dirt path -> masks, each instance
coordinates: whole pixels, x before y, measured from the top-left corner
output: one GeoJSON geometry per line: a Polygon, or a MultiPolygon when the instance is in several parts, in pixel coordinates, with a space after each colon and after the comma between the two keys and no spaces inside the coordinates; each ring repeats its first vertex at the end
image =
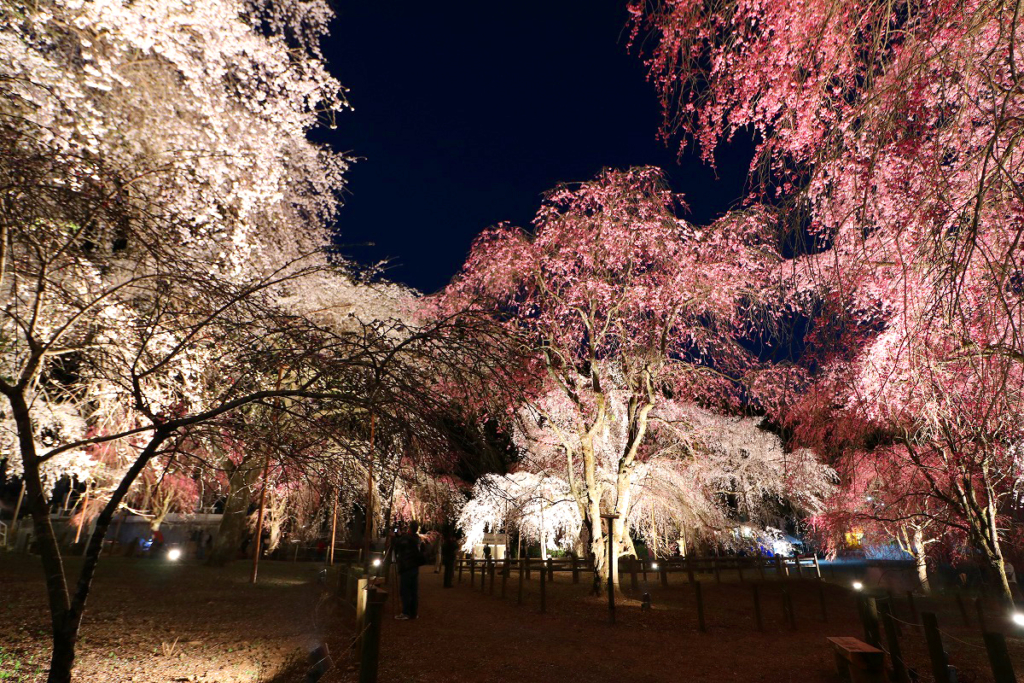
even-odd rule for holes
{"type": "MultiPolygon", "coordinates": [[[[421,575],[421,609],[418,621],[394,621],[394,603],[389,599],[382,637],[381,681],[472,681],[476,683],[523,680],[536,683],[573,681],[603,683],[611,681],[662,682],[673,680],[731,682],[835,681],[834,666],[830,652],[824,647],[824,634],[849,634],[850,627],[840,622],[830,626],[809,622],[800,633],[772,632],[782,627],[781,620],[766,616],[771,631],[766,635],[756,632],[752,618],[746,624],[721,603],[711,612],[715,590],[704,590],[708,609],[708,633],[700,633],[682,609],[657,609],[642,614],[635,603],[621,607],[615,627],[607,623],[607,601],[585,597],[586,586],[567,584],[565,577],[551,586],[547,614],[539,614],[539,580],[529,582],[524,606],[515,604],[515,575],[508,584],[508,599],[500,600],[500,579],[494,596],[469,588],[467,575],[463,584],[449,590],[442,589],[438,575],[429,572],[421,575]]],[[[770,597],[765,595],[766,614],[770,597]]]]}
{"type": "MultiPolygon", "coordinates": [[[[664,589],[652,580],[653,611],[643,613],[635,600],[619,607],[616,626],[608,624],[606,600],[588,597],[586,585],[573,585],[564,574],[550,587],[546,614],[539,614],[539,580],[528,581],[524,606],[516,605],[517,575],[509,580],[506,599],[500,599],[500,577],[493,596],[469,587],[468,574],[454,589],[442,589],[439,576],[428,570],[421,574],[421,610],[417,621],[394,621],[397,605],[390,596],[382,634],[381,682],[501,682],[522,680],[530,683],[609,682],[663,683],[667,681],[730,683],[835,682],[838,678],[826,635],[863,636],[852,593],[841,585],[825,585],[828,622],[821,621],[818,585],[810,581],[785,584],[793,600],[798,629],[793,632],[782,618],[782,584],[770,582],[760,587],[765,633],[757,632],[753,614],[752,587],[748,584],[703,582],[707,632],[698,631],[694,588],[683,582],[664,589]]],[[[992,681],[977,634],[957,630],[973,644],[946,643],[963,681],[992,681]]],[[[923,681],[931,680],[922,638],[908,628],[904,638],[907,660],[921,671],[923,681]]],[[[324,681],[355,681],[355,668],[350,662],[348,670],[332,672],[324,681]]],[[[1024,664],[1024,641],[1012,641],[1012,655],[1024,664]]],[[[939,618],[953,630],[954,615],[946,609],[939,618]]]]}
{"type": "MultiPolygon", "coordinates": [[[[421,612],[417,621],[396,621],[397,594],[388,599],[382,633],[380,683],[592,682],[597,683],[664,683],[674,681],[728,683],[836,682],[835,665],[824,637],[831,635],[862,636],[852,593],[845,585],[825,584],[828,622],[820,621],[819,587],[816,581],[768,581],[759,588],[766,632],[758,632],[753,615],[752,587],[733,578],[719,585],[707,575],[702,582],[708,631],[698,631],[694,587],[676,574],[667,590],[654,577],[639,589],[651,593],[654,610],[643,613],[634,599],[620,605],[616,626],[608,625],[606,600],[589,597],[587,587],[562,574],[549,587],[546,615],[540,613],[538,573],[525,586],[524,605],[516,605],[518,578],[514,572],[508,583],[506,600],[500,597],[500,576],[493,595],[469,584],[468,572],[454,589],[442,589],[439,576],[428,569],[421,574],[421,612]],[[782,619],[782,588],[792,595],[797,624],[795,633],[782,619]]],[[[358,663],[352,650],[352,609],[334,599],[335,573],[321,586],[317,564],[273,562],[262,563],[259,585],[248,585],[248,564],[239,562],[222,569],[110,557],[102,565],[83,626],[75,681],[90,683],[201,681],[208,683],[295,683],[306,680],[309,653],[326,637],[336,664],[321,683],[355,683],[358,663]]],[[[0,554],[0,681],[33,682],[43,679],[49,644],[45,595],[38,558],[0,554]]],[[[918,600],[918,609],[938,612],[940,626],[950,634],[945,643],[962,683],[992,681],[975,619],[966,626],[954,600],[918,600]]],[[[904,656],[926,682],[931,679],[922,635],[909,626],[904,629],[904,656]]],[[[1011,655],[1024,682],[1024,639],[1010,638],[1011,655]]],[[[909,619],[905,601],[898,601],[898,614],[909,619]]]]}

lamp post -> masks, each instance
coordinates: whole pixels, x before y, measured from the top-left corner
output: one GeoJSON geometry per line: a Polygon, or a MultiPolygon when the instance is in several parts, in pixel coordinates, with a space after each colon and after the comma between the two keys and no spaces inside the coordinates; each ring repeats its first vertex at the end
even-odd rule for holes
{"type": "Polygon", "coordinates": [[[615,624],[614,572],[614,555],[613,520],[618,519],[619,515],[615,514],[602,514],[601,518],[607,520],[608,568],[608,599],[610,623],[615,624]]]}

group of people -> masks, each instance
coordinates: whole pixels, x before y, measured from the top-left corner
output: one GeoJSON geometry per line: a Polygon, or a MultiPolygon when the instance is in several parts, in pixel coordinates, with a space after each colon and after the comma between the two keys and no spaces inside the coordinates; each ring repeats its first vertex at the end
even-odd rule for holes
{"type": "Polygon", "coordinates": [[[418,522],[412,521],[407,526],[404,532],[395,537],[391,547],[399,578],[399,589],[402,606],[402,612],[395,618],[399,620],[409,620],[418,618],[418,598],[419,568],[430,563],[431,554],[435,554],[435,573],[443,571],[443,584],[445,588],[452,588],[458,543],[453,531],[446,529],[439,542],[430,543],[426,538],[420,535],[418,522]]]}

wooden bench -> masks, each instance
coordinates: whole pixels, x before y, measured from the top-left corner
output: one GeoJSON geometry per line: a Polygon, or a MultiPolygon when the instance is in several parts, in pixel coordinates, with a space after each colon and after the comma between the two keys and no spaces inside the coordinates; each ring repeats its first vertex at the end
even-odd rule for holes
{"type": "Polygon", "coordinates": [[[881,683],[885,680],[884,669],[884,652],[854,637],[827,637],[833,648],[839,673],[843,680],[855,683],[881,683]]]}

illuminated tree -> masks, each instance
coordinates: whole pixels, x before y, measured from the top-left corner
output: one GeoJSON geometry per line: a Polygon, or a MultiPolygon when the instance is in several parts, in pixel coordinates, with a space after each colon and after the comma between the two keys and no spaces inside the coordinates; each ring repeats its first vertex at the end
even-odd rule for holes
{"type": "Polygon", "coordinates": [[[485,232],[475,243],[463,272],[444,293],[451,307],[472,305],[499,322],[531,362],[520,383],[535,390],[534,410],[565,429],[558,432],[563,466],[589,538],[588,549],[602,576],[607,576],[606,532],[601,529],[601,513],[619,514],[612,527],[613,555],[627,542],[626,515],[640,454],[648,436],[650,415],[668,393],[735,407],[739,402],[738,381],[757,361],[737,340],[760,323],[758,302],[778,261],[764,223],[755,215],[735,215],[707,229],[696,229],[675,216],[679,200],[667,187],[660,171],[648,167],[625,171],[608,171],[576,187],[562,186],[548,193],[531,233],[504,225],[485,232]],[[597,475],[602,458],[610,458],[617,477],[608,485],[597,475]],[[611,428],[622,438],[613,445],[606,435],[611,428]],[[573,414],[569,422],[560,423],[554,412],[573,414]]]}
{"type": "Polygon", "coordinates": [[[516,527],[522,538],[540,544],[542,558],[546,558],[549,550],[574,548],[578,540],[582,524],[579,508],[564,478],[558,475],[521,471],[506,475],[487,474],[474,485],[470,500],[464,505],[457,522],[463,533],[463,549],[469,551],[482,542],[487,527],[494,529],[516,527]]]}
{"type": "MultiPolygon", "coordinates": [[[[0,290],[3,302],[0,332],[4,345],[0,386],[17,433],[17,450],[46,578],[54,640],[49,681],[69,681],[80,623],[105,532],[117,507],[149,461],[178,446],[190,428],[276,394],[269,369],[284,361],[297,365],[322,348],[318,329],[274,306],[289,281],[328,263],[315,253],[327,244],[325,225],[333,216],[345,160],[306,141],[308,128],[343,106],[338,85],[324,67],[316,44],[330,14],[322,3],[172,2],[53,2],[0,4],[0,290]],[[50,521],[41,475],[48,461],[114,442],[129,456],[99,516],[77,584],[70,590],[50,521]],[[67,431],[55,442],[42,432],[41,416],[57,407],[87,425],[85,434],[67,431]]],[[[321,370],[310,370],[290,393],[326,394],[321,370]]]]}
{"type": "MultiPolygon", "coordinates": [[[[641,450],[629,493],[625,519],[632,536],[643,539],[651,548],[668,548],[686,539],[691,543],[701,539],[717,544],[738,545],[746,543],[736,531],[746,526],[748,533],[775,525],[780,517],[820,513],[835,487],[836,474],[807,450],[787,452],[778,436],[766,430],[760,419],[728,416],[666,399],[650,415],[651,432],[641,450]]],[[[569,409],[556,410],[549,401],[539,400],[539,410],[526,409],[515,442],[525,454],[520,467],[569,490],[564,471],[563,440],[578,417],[569,409]]],[[[603,443],[605,450],[599,451],[595,477],[610,494],[618,477],[616,456],[626,437],[616,407],[622,404],[615,391],[609,390],[609,417],[603,443]]],[[[623,554],[635,555],[629,535],[623,541],[623,554]]],[[[487,505],[492,519],[501,506],[493,503],[487,505]]],[[[560,498],[550,495],[546,499],[552,504],[560,498]]],[[[576,514],[582,521],[582,511],[577,508],[576,514]]],[[[555,391],[549,398],[560,399],[555,391]]]]}
{"type": "Polygon", "coordinates": [[[831,1],[771,5],[740,0],[712,4],[686,1],[632,3],[636,30],[643,33],[650,73],[663,99],[666,134],[683,133],[710,160],[717,146],[746,127],[755,130],[760,141],[752,168],[758,198],[777,203],[810,255],[793,263],[792,274],[798,291],[838,301],[847,316],[870,331],[852,362],[856,377],[846,399],[875,427],[893,435],[908,479],[924,482],[932,497],[965,532],[999,577],[1003,577],[999,509],[1015,483],[1013,457],[1019,438],[1010,427],[1019,411],[1022,353],[1019,243],[1024,231],[1024,195],[1020,177],[1024,91],[1021,87],[1020,7],[1017,3],[831,1]]]}

